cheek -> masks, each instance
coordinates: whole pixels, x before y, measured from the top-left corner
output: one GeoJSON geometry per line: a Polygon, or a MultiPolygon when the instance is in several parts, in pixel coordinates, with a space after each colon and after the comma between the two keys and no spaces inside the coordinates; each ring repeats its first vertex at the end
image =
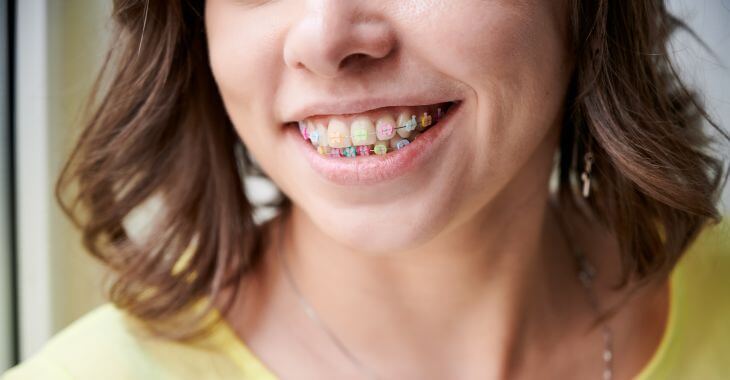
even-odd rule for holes
{"type": "Polygon", "coordinates": [[[221,2],[211,1],[214,5],[208,5],[206,9],[206,29],[210,67],[227,111],[230,117],[244,141],[253,141],[258,135],[272,132],[270,107],[265,105],[272,103],[276,86],[278,63],[277,32],[274,26],[264,26],[255,11],[248,10],[221,2]],[[261,126],[254,129],[248,126],[261,126]]]}
{"type": "Polygon", "coordinates": [[[547,134],[559,124],[566,88],[570,78],[566,41],[561,22],[554,17],[556,12],[541,0],[540,2],[516,2],[496,1],[462,2],[467,5],[453,12],[434,15],[431,22],[439,25],[438,31],[427,32],[436,46],[441,46],[439,53],[431,56],[441,68],[473,89],[476,99],[474,128],[460,136],[462,146],[469,146],[470,162],[476,163],[469,169],[477,186],[483,186],[484,179],[508,181],[546,139],[547,134]]]}

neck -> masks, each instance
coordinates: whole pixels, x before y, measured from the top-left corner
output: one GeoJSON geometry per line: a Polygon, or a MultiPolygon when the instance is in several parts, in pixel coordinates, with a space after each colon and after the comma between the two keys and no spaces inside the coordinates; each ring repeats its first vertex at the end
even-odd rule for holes
{"type": "MultiPolygon", "coordinates": [[[[415,251],[403,251],[388,256],[372,256],[343,247],[316,227],[301,209],[295,207],[277,228],[282,228],[281,253],[307,303],[308,302],[343,344],[364,363],[375,363],[376,372],[392,374],[393,371],[377,371],[377,364],[393,360],[395,351],[399,363],[452,363],[454,367],[440,369],[451,377],[468,370],[491,377],[508,377],[513,368],[523,367],[530,355],[526,353],[524,341],[542,341],[557,323],[565,323],[566,299],[575,298],[565,289],[575,289],[571,260],[549,208],[547,194],[530,194],[522,200],[496,200],[492,205],[510,205],[510,208],[495,206],[481,210],[467,220],[455,225],[415,251]]],[[[269,266],[279,273],[271,276],[278,279],[276,288],[293,294],[283,278],[279,263],[269,266]]],[[[403,377],[413,377],[419,374],[402,372],[403,377]]],[[[311,329],[318,330],[316,324],[308,322],[311,329]]]]}

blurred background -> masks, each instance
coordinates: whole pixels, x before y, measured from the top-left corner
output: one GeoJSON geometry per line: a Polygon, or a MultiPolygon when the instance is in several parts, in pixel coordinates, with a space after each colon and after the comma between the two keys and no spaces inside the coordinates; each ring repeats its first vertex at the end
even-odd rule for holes
{"type": "MultiPolygon", "coordinates": [[[[37,351],[53,334],[102,302],[102,268],[83,251],[79,235],[62,214],[53,197],[53,185],[79,131],[81,108],[104,55],[111,28],[109,20],[111,0],[0,0],[0,121],[0,372],[37,351]]],[[[687,33],[675,36],[673,51],[685,77],[701,89],[711,115],[728,130],[730,119],[730,0],[668,0],[669,7],[689,24],[715,54],[708,53],[687,33]]],[[[730,203],[730,188],[725,188],[723,210],[726,216],[730,203]]]]}

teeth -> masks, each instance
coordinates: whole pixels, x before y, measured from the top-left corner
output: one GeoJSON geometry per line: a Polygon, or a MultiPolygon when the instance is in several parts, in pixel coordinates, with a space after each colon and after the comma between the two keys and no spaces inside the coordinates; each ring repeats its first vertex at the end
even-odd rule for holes
{"type": "Polygon", "coordinates": [[[373,149],[375,154],[378,155],[384,155],[386,154],[388,150],[387,141],[378,141],[375,145],[373,149]]]}
{"type": "Polygon", "coordinates": [[[350,134],[350,128],[344,121],[334,118],[330,120],[327,133],[329,145],[334,148],[340,148],[340,149],[352,146],[349,134],[350,134]]]}
{"type": "Polygon", "coordinates": [[[350,147],[347,147],[342,150],[342,154],[344,157],[348,157],[352,158],[356,157],[357,153],[356,147],[352,146],[348,146],[350,147]]]}
{"type": "Polygon", "coordinates": [[[433,120],[431,116],[427,113],[423,113],[420,118],[420,126],[423,130],[424,129],[431,125],[433,120]]]}
{"type": "Polygon", "coordinates": [[[318,146],[319,138],[320,140],[320,135],[316,128],[316,127],[313,122],[308,122],[306,126],[306,132],[309,139],[314,146],[318,146]]]}
{"type": "Polygon", "coordinates": [[[328,129],[327,125],[322,122],[316,122],[315,125],[316,127],[316,131],[318,135],[318,146],[321,147],[329,147],[328,138],[328,129]]]}
{"type": "Polygon", "coordinates": [[[369,145],[363,145],[357,147],[357,155],[362,156],[369,156],[371,153],[371,149],[369,145]]]}
{"type": "Polygon", "coordinates": [[[306,127],[307,127],[307,123],[303,121],[299,121],[301,122],[298,122],[298,125],[300,133],[304,139],[308,139],[309,137],[308,138],[306,127]]]}
{"type": "Polygon", "coordinates": [[[320,154],[332,157],[352,157],[374,155],[384,155],[392,151],[403,149],[423,132],[441,120],[446,113],[441,107],[433,106],[419,106],[410,108],[401,107],[395,108],[390,111],[403,111],[399,113],[379,110],[358,115],[348,116],[316,117],[298,122],[300,132],[303,138],[309,141],[320,154]]]}
{"type": "Polygon", "coordinates": [[[376,136],[378,140],[384,141],[388,141],[394,136],[396,123],[392,116],[387,115],[378,119],[376,123],[376,136]]]}
{"type": "Polygon", "coordinates": [[[409,139],[395,137],[389,141],[392,148],[398,150],[402,149],[410,143],[409,139]]]}
{"type": "Polygon", "coordinates": [[[397,125],[398,125],[397,133],[400,137],[404,138],[408,138],[410,136],[411,132],[415,130],[417,126],[417,121],[415,115],[411,115],[407,113],[401,113],[398,117],[397,125]]]}
{"type": "Polygon", "coordinates": [[[351,125],[350,134],[351,140],[353,145],[358,146],[371,145],[376,142],[376,133],[375,128],[372,122],[369,118],[365,117],[359,117],[353,121],[351,125]]]}

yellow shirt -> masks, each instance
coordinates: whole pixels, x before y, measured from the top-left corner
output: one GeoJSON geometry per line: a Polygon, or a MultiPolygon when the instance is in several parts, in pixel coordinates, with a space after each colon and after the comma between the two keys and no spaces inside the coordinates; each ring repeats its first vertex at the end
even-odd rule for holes
{"type": "MultiPolygon", "coordinates": [[[[111,304],[105,304],[90,312],[54,336],[39,353],[4,374],[2,380],[44,379],[105,380],[129,379],[180,380],[246,379],[265,380],[277,379],[272,371],[253,354],[224,321],[216,326],[209,337],[196,343],[185,344],[141,334],[141,325],[111,304]]],[[[687,253],[671,275],[671,297],[668,324],[659,347],[650,361],[635,379],[642,380],[665,379],[730,379],[730,251],[728,222],[704,232],[687,253]]]]}

